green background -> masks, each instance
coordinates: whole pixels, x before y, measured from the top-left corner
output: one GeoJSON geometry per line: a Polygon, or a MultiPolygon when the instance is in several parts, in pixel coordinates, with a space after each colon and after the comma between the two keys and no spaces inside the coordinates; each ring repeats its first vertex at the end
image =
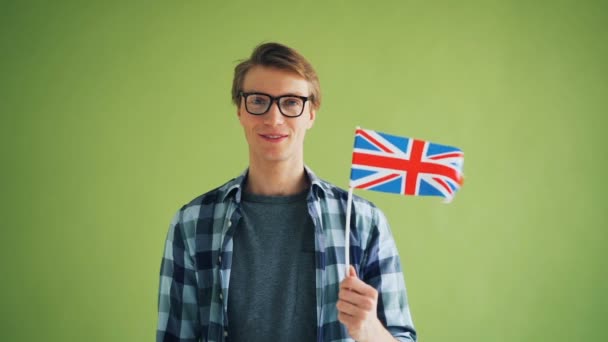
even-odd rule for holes
{"type": "Polygon", "coordinates": [[[261,41],[279,41],[295,47],[315,65],[321,81],[324,102],[306,142],[306,161],[318,175],[343,187],[347,187],[354,130],[356,126],[458,146],[466,152],[465,184],[452,204],[444,205],[439,198],[414,198],[360,191],[355,192],[381,206],[390,221],[402,257],[414,321],[422,341],[606,341],[608,307],[606,183],[601,179],[607,159],[605,131],[608,105],[608,3],[604,1],[361,1],[303,1],[299,2],[189,1],[132,3],[114,2],[0,2],[0,88],[2,180],[2,216],[0,341],[147,341],[154,340],[159,266],[169,220],[182,204],[240,173],[247,165],[247,148],[229,96],[233,67],[261,41]]]}

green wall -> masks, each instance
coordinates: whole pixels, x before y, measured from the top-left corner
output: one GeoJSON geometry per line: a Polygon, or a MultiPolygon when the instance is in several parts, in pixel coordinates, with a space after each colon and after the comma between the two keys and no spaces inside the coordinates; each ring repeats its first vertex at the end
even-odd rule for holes
{"type": "Polygon", "coordinates": [[[243,171],[247,163],[246,145],[229,96],[233,66],[262,41],[279,41],[295,47],[311,60],[320,76],[325,101],[306,143],[306,161],[322,178],[347,187],[354,128],[358,126],[459,146],[466,152],[465,185],[452,204],[444,206],[438,198],[408,198],[357,190],[384,210],[391,224],[403,261],[414,320],[422,341],[602,341],[608,339],[605,323],[608,314],[606,185],[601,179],[607,159],[605,136],[608,86],[608,3],[604,1],[329,1],[288,2],[180,1],[163,3],[2,1],[0,5],[0,145],[2,161],[2,217],[0,341],[151,341],[155,333],[158,274],[164,239],[171,216],[181,205],[243,171]]]}

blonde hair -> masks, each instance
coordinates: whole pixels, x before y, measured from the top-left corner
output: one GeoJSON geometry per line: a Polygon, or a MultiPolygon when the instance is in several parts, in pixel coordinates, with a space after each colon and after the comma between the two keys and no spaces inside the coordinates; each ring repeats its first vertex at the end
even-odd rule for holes
{"type": "Polygon", "coordinates": [[[295,73],[308,81],[310,85],[311,91],[309,98],[313,109],[317,110],[321,104],[321,95],[320,86],[317,74],[311,64],[300,54],[295,50],[282,44],[272,42],[258,45],[254,50],[249,58],[240,62],[234,69],[234,75],[232,87],[232,101],[238,108],[240,105],[240,96],[245,76],[250,69],[255,66],[259,66],[270,67],[295,73]]]}

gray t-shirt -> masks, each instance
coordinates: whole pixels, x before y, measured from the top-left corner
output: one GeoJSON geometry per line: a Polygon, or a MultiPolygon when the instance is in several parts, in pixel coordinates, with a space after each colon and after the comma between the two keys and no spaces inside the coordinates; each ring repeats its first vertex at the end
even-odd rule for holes
{"type": "Polygon", "coordinates": [[[316,311],[315,254],[314,226],[308,213],[306,200],[307,192],[291,196],[263,196],[243,193],[241,209],[243,217],[235,229],[233,240],[233,256],[228,299],[228,335],[231,341],[241,342],[272,341],[316,341],[317,316],[316,311]]]}

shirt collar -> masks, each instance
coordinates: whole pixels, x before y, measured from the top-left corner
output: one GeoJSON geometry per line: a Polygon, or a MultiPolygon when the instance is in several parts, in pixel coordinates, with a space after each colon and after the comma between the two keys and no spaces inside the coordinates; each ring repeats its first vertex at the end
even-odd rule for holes
{"type": "MultiPolygon", "coordinates": [[[[248,172],[248,167],[237,177],[233,179],[227,183],[223,186],[223,190],[222,201],[226,201],[230,197],[234,198],[236,203],[240,203],[248,172]]],[[[309,167],[305,165],[304,168],[307,175],[310,181],[310,188],[311,192],[317,196],[324,196],[329,189],[326,183],[315,175],[315,174],[309,167]]]]}

